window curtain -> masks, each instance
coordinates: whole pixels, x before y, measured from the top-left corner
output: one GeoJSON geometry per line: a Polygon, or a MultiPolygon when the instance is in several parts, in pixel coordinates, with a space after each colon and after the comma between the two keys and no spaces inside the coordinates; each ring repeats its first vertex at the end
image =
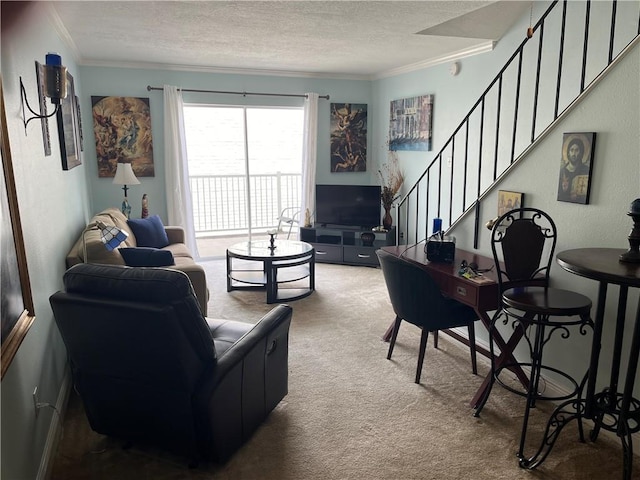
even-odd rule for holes
{"type": "Polygon", "coordinates": [[[307,93],[304,105],[303,149],[303,164],[302,162],[301,191],[302,195],[300,219],[302,224],[304,224],[307,208],[312,219],[313,219],[315,214],[315,181],[316,177],[317,143],[318,93],[307,93]]]}
{"type": "Polygon", "coordinates": [[[165,151],[165,181],[167,198],[168,224],[184,227],[186,245],[195,258],[199,258],[196,241],[193,219],[193,209],[189,181],[182,94],[175,86],[164,85],[164,129],[165,151]]]}

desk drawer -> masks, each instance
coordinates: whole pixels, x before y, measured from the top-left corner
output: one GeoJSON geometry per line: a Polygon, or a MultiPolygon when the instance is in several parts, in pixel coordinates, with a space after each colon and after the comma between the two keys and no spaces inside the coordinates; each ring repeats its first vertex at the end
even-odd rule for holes
{"type": "Polygon", "coordinates": [[[451,277],[448,282],[448,296],[467,305],[474,307],[478,306],[478,285],[460,278],[455,278],[451,277]]]}
{"type": "Polygon", "coordinates": [[[364,265],[370,265],[375,266],[379,265],[375,247],[358,247],[344,246],[344,262],[346,263],[364,265]]]}
{"type": "Polygon", "coordinates": [[[316,262],[325,262],[329,263],[331,262],[342,263],[343,259],[343,247],[338,245],[331,245],[314,243],[313,245],[315,249],[316,257],[316,262]]]}

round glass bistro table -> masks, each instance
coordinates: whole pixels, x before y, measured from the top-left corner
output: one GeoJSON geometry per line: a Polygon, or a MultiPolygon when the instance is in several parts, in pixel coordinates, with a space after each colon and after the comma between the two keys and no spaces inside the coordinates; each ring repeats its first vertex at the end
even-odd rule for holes
{"type": "Polygon", "coordinates": [[[254,289],[266,290],[266,300],[267,304],[277,303],[301,299],[311,294],[315,289],[315,249],[309,244],[304,242],[287,240],[275,240],[273,244],[267,240],[254,241],[237,243],[228,248],[226,253],[227,271],[227,291],[247,289],[254,289]]]}
{"type": "Polygon", "coordinates": [[[597,306],[586,389],[583,397],[577,401],[571,400],[557,406],[548,422],[543,442],[536,456],[542,464],[563,427],[573,419],[587,418],[594,422],[594,427],[590,434],[590,439],[595,442],[601,429],[615,433],[621,440],[623,452],[623,480],[631,480],[633,457],[632,435],[640,430],[640,400],[633,397],[634,386],[640,353],[640,300],[637,308],[635,320],[626,321],[628,291],[630,287],[640,288],[640,263],[626,263],[620,261],[620,256],[627,250],[610,248],[582,248],[563,251],[557,254],[556,259],[559,265],[570,273],[599,282],[597,306]],[[606,329],[614,332],[613,347],[610,360],[603,363],[611,366],[607,386],[601,390],[596,389],[603,331],[606,329]],[[608,285],[618,285],[618,306],[616,318],[605,318],[605,304],[607,300],[608,285]],[[631,345],[624,357],[623,338],[631,333],[631,345]],[[627,377],[623,378],[621,366],[626,359],[627,377]],[[625,332],[625,326],[633,328],[632,332],[625,332]]]}

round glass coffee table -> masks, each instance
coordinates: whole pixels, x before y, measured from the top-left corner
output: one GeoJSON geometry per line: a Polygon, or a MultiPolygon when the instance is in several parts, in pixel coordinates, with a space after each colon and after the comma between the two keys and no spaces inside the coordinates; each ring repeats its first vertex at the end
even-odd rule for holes
{"type": "Polygon", "coordinates": [[[226,256],[227,268],[227,291],[247,289],[257,289],[266,290],[266,300],[268,304],[295,300],[303,298],[311,294],[315,289],[315,250],[310,244],[298,241],[282,240],[275,240],[272,248],[270,241],[266,240],[237,243],[228,248],[226,256]]]}

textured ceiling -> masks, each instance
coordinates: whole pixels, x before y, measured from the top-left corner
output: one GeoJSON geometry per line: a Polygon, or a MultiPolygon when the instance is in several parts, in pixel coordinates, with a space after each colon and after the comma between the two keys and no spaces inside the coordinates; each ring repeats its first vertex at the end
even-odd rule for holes
{"type": "Polygon", "coordinates": [[[418,64],[435,63],[486,48],[497,39],[529,8],[530,2],[516,1],[283,1],[92,1],[50,2],[59,18],[59,28],[76,54],[79,64],[195,69],[261,70],[267,72],[296,73],[309,75],[373,77],[418,64]]]}

